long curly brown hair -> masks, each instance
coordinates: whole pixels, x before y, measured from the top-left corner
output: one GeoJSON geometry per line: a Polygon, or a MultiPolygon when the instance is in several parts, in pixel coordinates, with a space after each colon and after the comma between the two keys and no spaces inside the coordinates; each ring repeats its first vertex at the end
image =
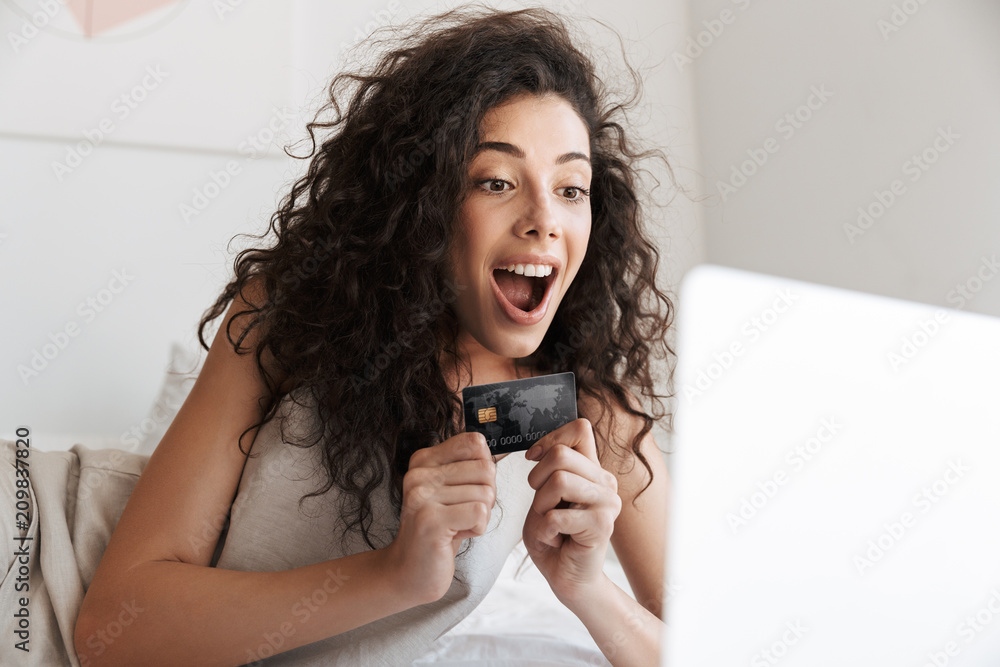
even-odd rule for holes
{"type": "Polygon", "coordinates": [[[667,161],[660,150],[636,151],[618,120],[641,96],[641,79],[625,60],[633,85],[633,95],[612,103],[612,89],[597,76],[593,60],[573,44],[565,19],[541,7],[508,12],[468,5],[414,22],[372,69],[337,74],[328,87],[329,98],[307,127],[312,146],[308,171],[294,183],[258,240],[275,233],[272,243],[240,251],[234,262],[235,276],[199,321],[198,340],[207,351],[204,330],[252,280],[265,288],[267,299],[236,316],[249,318],[238,340],[227,327],[227,338],[238,354],[254,353],[268,392],[260,421],[239,437],[273,418],[283,398],[304,392],[317,415],[317,427],[295,446],[321,446],[326,483],[309,497],[338,486],[349,500],[344,516],[349,528],[360,528],[368,546],[372,512],[370,496],[389,474],[395,510],[402,511],[402,480],[413,452],[451,438],[463,406],[442,374],[441,353],[453,355],[458,321],[452,306],[457,287],[447,280],[448,249],[462,200],[470,185],[468,172],[484,113],[520,93],[559,95],[575,109],[590,135],[592,226],[586,256],[536,352],[517,362],[542,373],[575,372],[578,394],[593,397],[614,420],[611,401],[644,424],[629,444],[598,443],[601,448],[619,447],[640,461],[653,474],[639,444],[655,422],[667,416],[655,387],[649,361],[675,355],[667,337],[674,310],[671,299],[656,286],[659,252],[646,234],[639,198],[638,161],[652,155],[667,161]],[[636,390],[653,403],[652,415],[629,403],[627,392],[636,390]],[[287,379],[279,384],[261,361],[265,353],[287,379]],[[260,328],[254,347],[241,345],[254,328],[260,328]],[[317,148],[317,129],[328,133],[317,148]],[[344,113],[340,102],[353,90],[344,113]],[[319,121],[332,107],[334,118],[319,121]]]}

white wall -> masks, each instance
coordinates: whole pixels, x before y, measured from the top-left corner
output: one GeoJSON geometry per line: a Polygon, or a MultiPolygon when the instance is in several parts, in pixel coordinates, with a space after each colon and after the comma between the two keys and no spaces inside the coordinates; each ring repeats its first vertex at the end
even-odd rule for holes
{"type": "Polygon", "coordinates": [[[85,40],[69,8],[58,4],[50,22],[34,32],[20,10],[40,5],[20,0],[0,8],[0,33],[9,37],[0,44],[0,86],[6,103],[0,109],[0,179],[3,183],[0,258],[3,311],[11,324],[5,328],[0,397],[5,435],[21,424],[32,427],[37,447],[66,446],[64,435],[94,447],[112,443],[146,416],[162,380],[171,340],[194,346],[197,320],[224,282],[231,262],[225,246],[234,233],[258,231],[273,208],[288,167],[287,160],[252,152],[248,138],[267,140],[271,127],[290,129],[290,10],[277,4],[248,4],[221,18],[208,3],[172,3],[85,40]]]}
{"type": "MultiPolygon", "coordinates": [[[[52,17],[41,14],[37,0],[13,0],[0,5],[0,88],[4,102],[0,107],[0,306],[6,318],[0,374],[1,435],[9,438],[20,424],[33,428],[35,445],[43,450],[80,442],[93,447],[122,445],[121,435],[141,422],[157,395],[172,340],[194,347],[197,320],[227,281],[239,240],[226,250],[235,233],[261,231],[295,173],[306,165],[283,156],[279,148],[302,137],[305,124],[348,45],[380,25],[446,7],[434,2],[369,2],[352,5],[303,0],[292,3],[230,2],[233,11],[219,12],[215,2],[145,3],[160,6],[134,17],[111,17],[120,23],[89,38],[68,8],[58,4],[52,17]],[[23,378],[18,367],[31,368],[36,351],[51,358],[35,361],[40,371],[23,378]],[[104,299],[100,312],[85,305],[88,299],[104,299]],[[252,151],[251,138],[271,150],[252,151]],[[125,275],[127,284],[113,280],[116,271],[125,275]]],[[[625,1],[610,8],[592,1],[567,0],[549,7],[608,21],[627,38],[632,63],[647,65],[645,123],[638,130],[667,147],[682,180],[697,171],[689,78],[671,66],[666,47],[684,32],[684,6],[625,1]]],[[[681,197],[667,210],[650,210],[668,254],[663,277],[673,286],[686,269],[704,258],[697,209],[681,197]]],[[[662,203],[670,194],[661,191],[654,196],[662,203]]],[[[617,42],[608,52],[618,59],[617,42]]]]}
{"type": "MultiPolygon", "coordinates": [[[[1000,5],[993,0],[875,0],[818,3],[789,0],[693,0],[690,37],[702,32],[702,53],[692,46],[690,64],[679,57],[677,68],[695,73],[704,181],[708,260],[713,263],[987,314],[1000,315],[1000,282],[991,263],[1000,253],[1000,5]],[[750,156],[754,152],[764,165],[747,163],[747,180],[733,192],[718,189],[750,156]],[[812,98],[814,109],[803,109],[815,85],[832,93],[826,101],[812,98]],[[776,123],[799,108],[803,121],[798,128],[776,123]],[[880,198],[888,205],[879,217],[859,220],[859,206],[879,214],[880,198]],[[932,163],[921,169],[913,159],[925,152],[932,163]]],[[[683,56],[688,43],[672,46],[683,56]]]]}

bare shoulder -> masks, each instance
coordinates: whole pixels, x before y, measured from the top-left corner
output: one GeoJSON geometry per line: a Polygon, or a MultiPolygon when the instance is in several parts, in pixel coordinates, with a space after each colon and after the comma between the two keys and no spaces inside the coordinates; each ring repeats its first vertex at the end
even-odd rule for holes
{"type": "MultiPolygon", "coordinates": [[[[598,392],[607,404],[606,407],[599,398],[581,391],[577,403],[578,415],[587,419],[592,424],[597,442],[599,457],[603,464],[610,459],[620,461],[628,456],[622,457],[624,447],[631,451],[632,440],[642,429],[644,421],[641,417],[631,414],[605,389],[598,392]]],[[[624,390],[630,406],[637,410],[641,408],[641,403],[632,391],[624,390]]]]}

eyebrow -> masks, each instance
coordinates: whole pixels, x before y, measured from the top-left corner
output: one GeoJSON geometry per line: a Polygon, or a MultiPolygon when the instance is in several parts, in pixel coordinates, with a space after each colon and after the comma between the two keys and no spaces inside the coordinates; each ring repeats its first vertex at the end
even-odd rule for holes
{"type": "MultiPolygon", "coordinates": [[[[478,144],[473,154],[473,156],[485,150],[493,150],[506,153],[520,159],[525,158],[525,153],[518,147],[512,144],[504,142],[483,142],[478,144]]],[[[558,156],[554,162],[558,165],[563,164],[575,160],[581,160],[591,165],[590,157],[585,154],[575,151],[571,151],[558,156]]]]}

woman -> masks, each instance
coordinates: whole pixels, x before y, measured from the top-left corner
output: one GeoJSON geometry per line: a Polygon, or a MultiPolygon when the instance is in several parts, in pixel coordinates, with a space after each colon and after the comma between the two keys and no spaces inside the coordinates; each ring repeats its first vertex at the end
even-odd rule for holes
{"type": "MultiPolygon", "coordinates": [[[[272,218],[273,243],[239,253],[234,277],[200,323],[199,337],[209,352],[196,384],[136,483],[79,610],[73,641],[81,664],[240,664],[318,646],[377,622],[404,619],[403,628],[440,618],[412,643],[431,639],[456,623],[451,606],[468,613],[492,582],[449,598],[477,573],[457,568],[466,540],[471,553],[491,535],[491,519],[506,536],[512,524],[557,597],[580,618],[613,665],[656,663],[661,631],[668,473],[649,429],[663,414],[646,415],[632,390],[657,400],[648,364],[652,355],[672,353],[666,341],[673,306],[656,285],[658,254],[642,229],[633,152],[589,60],[574,47],[559,18],[541,9],[508,13],[465,8],[418,22],[406,40],[367,74],[339,74],[329,87],[334,120],[308,124],[313,146],[309,168],[272,218]],[[535,451],[492,457],[482,435],[462,432],[462,387],[566,371],[576,373],[579,418],[539,440],[535,451]],[[322,474],[323,484],[294,487],[301,500],[335,498],[325,508],[364,540],[296,556],[315,529],[290,510],[268,516],[281,545],[248,544],[241,525],[278,507],[250,445],[322,474]],[[609,541],[619,556],[638,603],[607,579],[602,570],[609,541]],[[306,407],[301,438],[271,428],[292,404],[306,407]],[[95,648],[93,638],[122,614],[123,600],[133,605],[127,631],[95,648]],[[520,476],[531,487],[524,505],[497,472],[518,471],[516,457],[532,462],[520,476]],[[226,314],[210,348],[202,335],[206,325],[226,314]],[[342,114],[340,86],[359,84],[342,114]],[[317,149],[315,129],[332,131],[317,149]]],[[[427,647],[397,644],[353,655],[375,662],[408,659],[427,647]]],[[[494,566],[510,553],[488,554],[494,566]]]]}

